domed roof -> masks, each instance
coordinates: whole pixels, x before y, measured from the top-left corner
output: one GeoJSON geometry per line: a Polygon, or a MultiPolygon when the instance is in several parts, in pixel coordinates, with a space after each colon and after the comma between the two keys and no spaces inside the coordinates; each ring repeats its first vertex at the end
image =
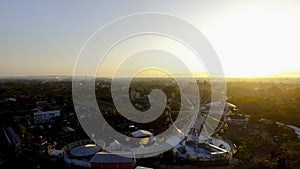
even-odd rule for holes
{"type": "Polygon", "coordinates": [[[84,145],[73,148],[70,152],[70,153],[72,156],[81,157],[89,156],[95,154],[100,151],[100,147],[99,147],[95,144],[86,144],[88,145],[84,145]]]}

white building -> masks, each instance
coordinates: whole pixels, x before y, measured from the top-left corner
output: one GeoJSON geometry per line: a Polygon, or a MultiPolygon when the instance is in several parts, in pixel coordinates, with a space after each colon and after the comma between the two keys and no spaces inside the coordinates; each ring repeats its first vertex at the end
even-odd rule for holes
{"type": "Polygon", "coordinates": [[[36,123],[44,123],[49,122],[55,117],[61,116],[60,115],[60,110],[52,110],[50,111],[40,111],[34,112],[34,118],[36,123]]]}

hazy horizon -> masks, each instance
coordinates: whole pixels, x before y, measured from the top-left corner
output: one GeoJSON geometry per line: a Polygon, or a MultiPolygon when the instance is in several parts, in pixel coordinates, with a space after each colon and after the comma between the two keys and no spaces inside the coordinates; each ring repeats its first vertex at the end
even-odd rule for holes
{"type": "MultiPolygon", "coordinates": [[[[283,72],[281,73],[271,75],[259,76],[252,75],[254,76],[226,76],[225,74],[224,78],[246,78],[244,79],[251,78],[300,78],[300,72],[293,72],[289,73],[283,72]]],[[[0,75],[0,78],[9,78],[28,77],[53,77],[51,78],[60,77],[74,77],[76,76],[70,75],[64,75],[46,74],[42,75],[36,74],[25,74],[21,75],[15,74],[17,75],[0,75]]],[[[152,75],[148,75],[150,76],[140,76],[135,78],[168,78],[168,76],[152,75]]],[[[112,78],[112,76],[90,76],[86,75],[88,76],[80,76],[83,77],[88,77],[105,78],[112,78]]],[[[201,74],[203,75],[201,76],[194,75],[195,78],[210,78],[206,75],[201,74]]],[[[181,75],[176,75],[184,78],[187,76],[181,75]]],[[[123,77],[119,77],[122,78],[129,78],[129,76],[125,76],[123,77]]]]}

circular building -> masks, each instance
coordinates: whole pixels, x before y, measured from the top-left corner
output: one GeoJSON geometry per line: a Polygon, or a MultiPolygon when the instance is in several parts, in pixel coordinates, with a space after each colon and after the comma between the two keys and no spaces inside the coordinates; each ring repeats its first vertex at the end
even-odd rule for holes
{"type": "Polygon", "coordinates": [[[66,146],[62,149],[64,160],[66,164],[82,167],[88,168],[111,169],[117,168],[120,169],[133,169],[135,165],[135,158],[132,152],[123,152],[123,151],[111,153],[103,151],[104,150],[100,147],[104,147],[105,145],[104,141],[99,141],[97,146],[92,140],[81,140],[72,143],[66,146]]]}
{"type": "Polygon", "coordinates": [[[74,148],[70,150],[70,154],[75,157],[87,157],[93,155],[101,150],[101,148],[95,144],[85,144],[87,145],[82,145],[74,148]]]}

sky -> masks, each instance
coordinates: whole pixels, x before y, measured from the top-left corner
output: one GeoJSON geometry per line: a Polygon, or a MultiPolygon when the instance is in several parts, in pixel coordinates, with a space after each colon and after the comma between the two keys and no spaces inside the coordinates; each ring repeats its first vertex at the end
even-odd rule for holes
{"type": "MultiPolygon", "coordinates": [[[[0,76],[31,75],[72,75],[74,70],[77,58],[83,46],[92,34],[106,24],[121,17],[135,13],[146,12],[156,12],[169,14],[180,18],[191,24],[204,34],[215,50],[221,63],[225,76],[230,77],[250,77],[275,75],[288,76],[299,76],[300,68],[299,60],[300,52],[300,1],[286,0],[253,0],[249,1],[237,0],[218,1],[214,0],[198,0],[186,2],[173,0],[159,1],[143,1],[139,0],[125,1],[100,1],[92,0],[87,2],[83,0],[47,0],[43,1],[35,0],[20,1],[14,0],[1,0],[0,5],[0,76]]],[[[194,73],[201,71],[204,66],[187,55],[179,56],[194,73]]],[[[112,62],[98,74],[105,76],[112,72],[109,68],[114,63],[112,62]]]]}

